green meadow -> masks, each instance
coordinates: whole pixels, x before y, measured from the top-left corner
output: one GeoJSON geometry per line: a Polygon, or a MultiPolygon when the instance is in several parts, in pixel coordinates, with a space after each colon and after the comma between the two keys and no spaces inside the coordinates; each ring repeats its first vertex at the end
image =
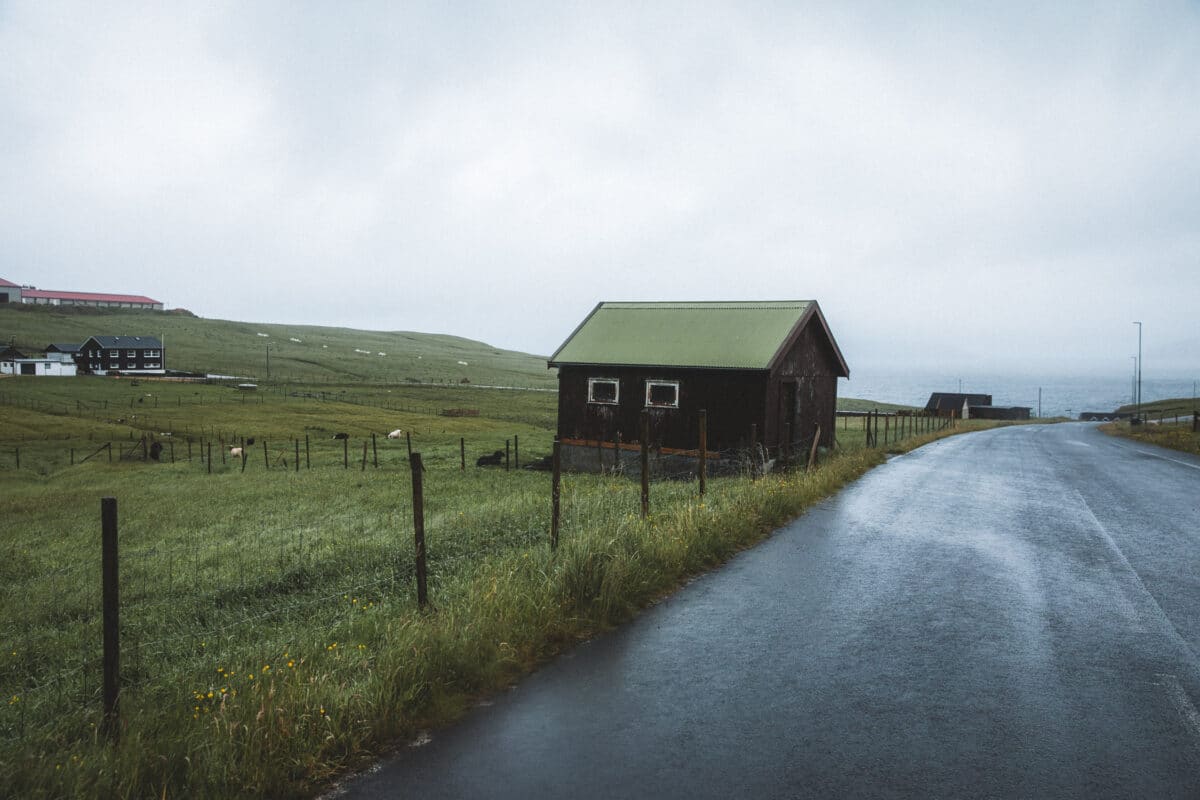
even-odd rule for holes
{"type": "MultiPolygon", "coordinates": [[[[864,450],[861,420],[839,424],[839,447],[810,472],[712,478],[703,497],[696,481],[658,481],[651,488],[651,514],[641,518],[638,480],[624,475],[564,475],[560,547],[550,550],[550,474],[473,465],[476,456],[519,443],[522,463],[549,454],[557,400],[553,392],[477,388],[478,384],[353,381],[345,376],[325,382],[263,382],[255,392],[214,384],[99,378],[11,378],[0,380],[0,758],[8,797],[288,797],[314,795],[338,775],[365,765],[388,747],[444,722],[573,643],[618,624],[695,573],[720,563],[884,459],[883,450],[864,450]],[[100,500],[117,497],[119,515],[121,682],[119,737],[114,741],[102,734],[100,500]],[[430,606],[418,609],[415,595],[412,485],[406,441],[383,438],[401,427],[422,456],[430,606]],[[150,434],[165,446],[158,461],[148,460],[136,445],[150,434]],[[244,467],[226,448],[253,436],[244,467]],[[478,416],[443,416],[442,410],[467,408],[478,416]],[[465,441],[468,464],[461,469],[460,442],[465,441]]],[[[949,430],[910,436],[891,450],[915,448],[949,430]]],[[[525,369],[509,385],[537,377],[525,369]]]]}

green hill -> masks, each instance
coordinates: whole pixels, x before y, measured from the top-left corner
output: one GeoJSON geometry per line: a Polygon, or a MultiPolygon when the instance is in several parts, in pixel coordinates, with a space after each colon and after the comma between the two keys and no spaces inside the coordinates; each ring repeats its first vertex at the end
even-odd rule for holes
{"type": "Polygon", "coordinates": [[[163,337],[168,369],[244,377],[251,380],[341,384],[351,382],[472,384],[556,388],[555,372],[547,369],[544,357],[496,348],[481,342],[453,336],[400,331],[386,332],[303,325],[264,324],[200,318],[187,313],[22,305],[0,306],[0,345],[11,344],[27,354],[41,353],[53,342],[79,343],[93,335],[147,335],[163,337]]]}

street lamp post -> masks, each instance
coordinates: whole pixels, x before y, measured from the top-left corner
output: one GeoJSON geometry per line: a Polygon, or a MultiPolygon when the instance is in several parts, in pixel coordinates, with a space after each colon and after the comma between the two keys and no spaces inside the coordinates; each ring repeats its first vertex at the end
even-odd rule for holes
{"type": "Polygon", "coordinates": [[[1142,321],[1134,321],[1133,324],[1137,325],[1139,330],[1138,335],[1137,383],[1136,400],[1136,411],[1138,422],[1141,423],[1141,404],[1142,398],[1141,383],[1142,361],[1142,321]]]}

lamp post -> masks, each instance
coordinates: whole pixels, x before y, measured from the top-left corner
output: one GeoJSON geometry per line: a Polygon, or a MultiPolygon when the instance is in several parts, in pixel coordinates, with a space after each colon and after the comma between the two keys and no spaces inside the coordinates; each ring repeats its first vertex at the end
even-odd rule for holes
{"type": "Polygon", "coordinates": [[[1142,399],[1141,384],[1142,360],[1142,321],[1135,321],[1132,323],[1138,326],[1138,348],[1137,373],[1136,411],[1138,422],[1141,423],[1141,403],[1142,399]]]}
{"type": "Polygon", "coordinates": [[[1130,357],[1133,363],[1132,366],[1133,370],[1131,378],[1131,404],[1136,406],[1137,400],[1137,373],[1138,357],[1134,355],[1130,357]]]}

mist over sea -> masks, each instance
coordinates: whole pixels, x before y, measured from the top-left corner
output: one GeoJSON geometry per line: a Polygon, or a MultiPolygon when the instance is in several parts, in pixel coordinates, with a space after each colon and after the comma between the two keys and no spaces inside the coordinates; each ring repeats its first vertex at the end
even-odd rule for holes
{"type": "MultiPolygon", "coordinates": [[[[1082,411],[1111,411],[1132,401],[1132,378],[1018,376],[1001,374],[986,376],[973,375],[953,376],[916,373],[888,373],[863,370],[854,372],[851,378],[838,380],[838,396],[918,406],[924,406],[932,392],[957,392],[991,394],[995,406],[1030,406],[1034,415],[1038,415],[1039,386],[1041,390],[1041,417],[1062,416],[1077,418],[1082,411]]],[[[1142,374],[1142,402],[1171,398],[1193,398],[1196,385],[1192,379],[1155,378],[1142,374]]]]}

